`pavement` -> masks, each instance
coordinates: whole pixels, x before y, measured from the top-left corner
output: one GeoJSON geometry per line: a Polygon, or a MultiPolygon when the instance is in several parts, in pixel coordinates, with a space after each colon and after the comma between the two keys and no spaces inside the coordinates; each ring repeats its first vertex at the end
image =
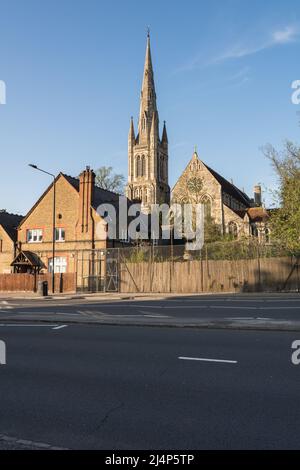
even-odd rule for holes
{"type": "Polygon", "coordinates": [[[0,300],[0,323],[11,322],[46,322],[64,324],[89,324],[171,327],[187,328],[272,330],[285,331],[300,331],[300,294],[245,294],[241,295],[223,294],[221,295],[183,296],[173,295],[168,297],[144,296],[119,298],[115,296],[82,298],[83,297],[67,298],[14,299],[0,300]]]}
{"type": "Polygon", "coordinates": [[[300,449],[299,427],[300,417],[300,368],[291,363],[292,342],[300,336],[291,332],[215,330],[120,326],[71,324],[59,329],[56,324],[0,325],[0,338],[5,341],[7,350],[6,365],[0,365],[0,393],[1,399],[0,448],[48,448],[124,450],[159,449],[300,449]]]}

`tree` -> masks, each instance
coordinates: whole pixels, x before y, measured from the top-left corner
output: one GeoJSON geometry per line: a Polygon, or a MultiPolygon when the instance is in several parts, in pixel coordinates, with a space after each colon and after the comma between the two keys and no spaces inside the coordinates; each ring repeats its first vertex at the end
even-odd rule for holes
{"type": "Polygon", "coordinates": [[[120,194],[124,194],[125,177],[121,174],[117,174],[113,172],[113,168],[111,167],[101,166],[96,172],[96,179],[95,177],[96,186],[106,190],[115,192],[120,194]]]}
{"type": "Polygon", "coordinates": [[[204,223],[204,235],[205,243],[210,243],[220,241],[226,241],[225,237],[223,236],[222,235],[221,229],[219,225],[215,223],[214,219],[209,215],[206,215],[204,223]]]}
{"type": "Polygon", "coordinates": [[[269,145],[264,148],[264,153],[270,160],[278,176],[279,188],[274,193],[279,208],[272,211],[269,223],[271,228],[272,239],[273,238],[283,243],[287,250],[292,254],[299,258],[300,254],[300,147],[290,141],[286,141],[283,151],[278,152],[273,146],[269,145]]]}

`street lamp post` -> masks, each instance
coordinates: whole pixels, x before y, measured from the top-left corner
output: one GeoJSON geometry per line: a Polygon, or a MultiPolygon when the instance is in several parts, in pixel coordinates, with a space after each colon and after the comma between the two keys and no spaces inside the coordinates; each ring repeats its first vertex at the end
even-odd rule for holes
{"type": "Polygon", "coordinates": [[[41,169],[35,165],[33,164],[29,164],[30,167],[41,172],[46,174],[52,177],[53,179],[53,223],[52,244],[52,292],[54,295],[55,291],[55,252],[56,230],[56,176],[53,174],[41,169]]]}

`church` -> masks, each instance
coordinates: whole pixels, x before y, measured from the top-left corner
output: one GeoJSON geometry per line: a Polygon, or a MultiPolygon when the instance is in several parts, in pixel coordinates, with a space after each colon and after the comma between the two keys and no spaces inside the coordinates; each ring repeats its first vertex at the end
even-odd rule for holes
{"type": "Polygon", "coordinates": [[[190,203],[194,204],[203,203],[206,215],[219,227],[222,234],[229,234],[232,238],[257,237],[260,242],[269,242],[269,230],[267,223],[269,216],[268,211],[262,206],[262,194],[260,185],[255,185],[253,198],[251,198],[232,183],[228,181],[200,159],[196,150],[188,164],[171,191],[168,181],[168,168],[169,162],[167,129],[164,121],[162,133],[160,138],[159,116],[157,105],[149,32],[148,34],[141,95],[140,100],[140,110],[137,130],[135,134],[134,122],[131,118],[128,140],[128,182],[126,188],[126,196],[131,200],[137,200],[141,202],[143,212],[150,213],[152,204],[174,203],[185,204],[190,203]]]}

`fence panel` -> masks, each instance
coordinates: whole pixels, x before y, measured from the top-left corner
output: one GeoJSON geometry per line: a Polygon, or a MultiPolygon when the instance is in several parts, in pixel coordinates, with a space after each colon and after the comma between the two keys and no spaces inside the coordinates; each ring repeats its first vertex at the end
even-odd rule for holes
{"type": "MultiPolygon", "coordinates": [[[[19,274],[0,274],[0,292],[34,292],[36,288],[39,281],[47,281],[49,293],[53,292],[52,291],[52,274],[44,274],[36,276],[29,274],[17,273],[19,274]]],[[[55,274],[55,293],[72,292],[76,292],[76,281],[75,274],[71,273],[66,273],[62,274],[55,274]]]]}

